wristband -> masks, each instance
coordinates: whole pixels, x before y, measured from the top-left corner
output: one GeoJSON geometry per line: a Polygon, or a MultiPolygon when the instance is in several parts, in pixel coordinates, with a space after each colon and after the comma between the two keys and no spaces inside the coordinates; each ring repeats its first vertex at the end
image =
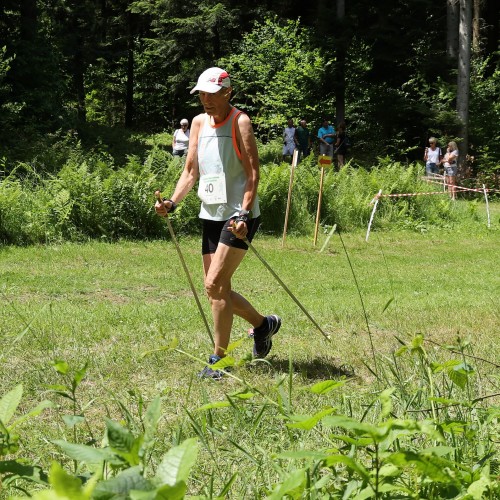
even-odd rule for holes
{"type": "Polygon", "coordinates": [[[241,222],[243,222],[248,225],[248,223],[249,217],[246,215],[239,215],[235,220],[236,223],[241,222]]]}
{"type": "Polygon", "coordinates": [[[174,213],[177,207],[177,204],[170,199],[164,198],[162,200],[163,202],[167,201],[171,203],[171,206],[169,210],[168,209],[168,213],[174,213]]]}

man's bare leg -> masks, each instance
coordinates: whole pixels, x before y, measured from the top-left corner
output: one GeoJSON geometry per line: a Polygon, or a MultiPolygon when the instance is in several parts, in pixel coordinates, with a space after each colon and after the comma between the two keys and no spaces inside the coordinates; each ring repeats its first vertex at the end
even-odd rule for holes
{"type": "Polygon", "coordinates": [[[260,326],[264,320],[264,316],[260,315],[244,297],[231,290],[231,279],[246,253],[246,250],[235,248],[219,243],[215,254],[203,254],[203,260],[205,276],[205,287],[210,300],[214,324],[215,354],[221,357],[225,355],[229,343],[234,314],[239,315],[254,326],[260,326]]]}

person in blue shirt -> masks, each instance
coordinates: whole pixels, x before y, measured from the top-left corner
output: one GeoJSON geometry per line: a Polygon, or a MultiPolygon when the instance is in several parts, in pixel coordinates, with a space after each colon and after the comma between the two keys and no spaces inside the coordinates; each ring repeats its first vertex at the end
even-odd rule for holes
{"type": "Polygon", "coordinates": [[[318,138],[320,141],[320,154],[329,156],[333,158],[333,144],[336,138],[335,128],[330,124],[328,119],[324,119],[322,126],[318,131],[318,138]]]}

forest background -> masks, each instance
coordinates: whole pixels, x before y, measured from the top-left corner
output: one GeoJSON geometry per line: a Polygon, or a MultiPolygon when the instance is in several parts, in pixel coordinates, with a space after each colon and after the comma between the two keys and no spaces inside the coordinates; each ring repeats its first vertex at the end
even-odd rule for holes
{"type": "Polygon", "coordinates": [[[204,0],[196,2],[169,0],[5,0],[0,15],[0,170],[8,175],[19,161],[29,161],[40,172],[57,172],[75,145],[109,153],[119,167],[129,155],[145,153],[139,134],[172,133],[181,118],[192,119],[200,110],[199,101],[187,92],[203,69],[218,63],[232,74],[235,91],[232,102],[250,114],[259,140],[265,143],[279,137],[288,117],[307,119],[315,133],[324,115],[339,121],[345,118],[353,145],[352,155],[358,164],[369,168],[379,156],[407,162],[421,159],[429,135],[438,136],[442,147],[451,138],[463,143],[465,129],[466,153],[475,158],[466,176],[480,176],[490,185],[498,185],[498,166],[500,162],[500,4],[493,0],[384,0],[374,3],[366,0],[327,2],[204,0]],[[460,114],[457,90],[464,21],[471,65],[465,68],[470,86],[468,109],[460,114]],[[468,14],[460,24],[460,10],[468,14]]]}

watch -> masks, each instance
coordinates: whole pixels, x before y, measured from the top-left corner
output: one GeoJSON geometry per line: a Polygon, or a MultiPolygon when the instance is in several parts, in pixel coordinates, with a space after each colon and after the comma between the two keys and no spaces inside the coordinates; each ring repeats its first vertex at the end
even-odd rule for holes
{"type": "Polygon", "coordinates": [[[241,209],[239,212],[238,216],[240,217],[244,216],[242,217],[252,218],[252,212],[248,210],[241,209]]]}

